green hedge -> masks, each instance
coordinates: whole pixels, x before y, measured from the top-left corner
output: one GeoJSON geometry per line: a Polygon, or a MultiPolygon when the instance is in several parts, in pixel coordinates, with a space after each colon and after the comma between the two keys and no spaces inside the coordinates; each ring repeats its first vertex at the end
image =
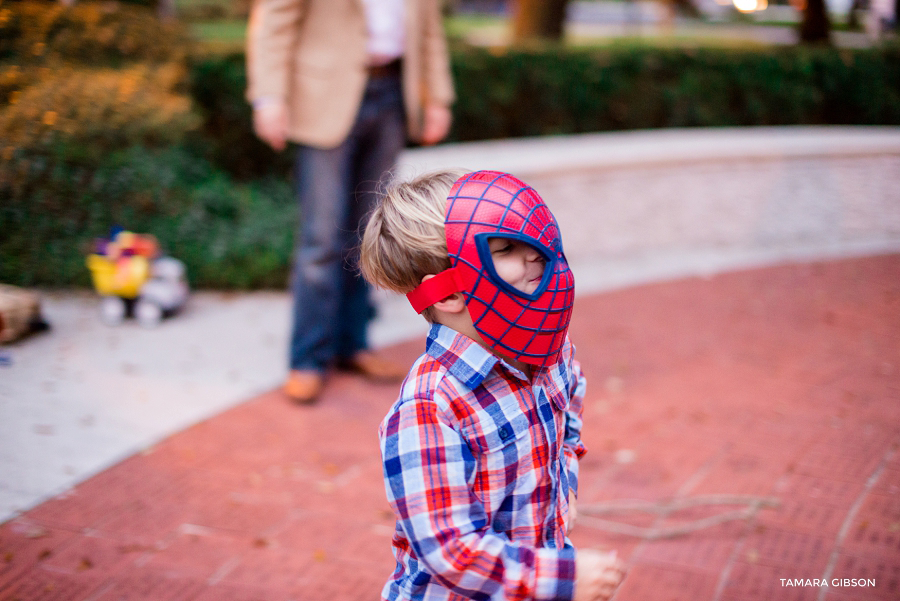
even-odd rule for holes
{"type": "Polygon", "coordinates": [[[453,66],[459,97],[455,110],[454,140],[464,140],[646,128],[759,125],[840,124],[900,124],[900,51],[897,47],[854,51],[823,48],[789,47],[758,51],[740,50],[631,48],[618,50],[523,52],[511,51],[497,56],[485,50],[472,49],[455,53],[453,66]]]}
{"type": "Polygon", "coordinates": [[[111,154],[101,166],[90,168],[61,163],[41,170],[45,185],[31,195],[28,202],[11,202],[0,193],[0,281],[25,286],[89,286],[89,275],[84,263],[94,238],[106,237],[112,225],[123,225],[134,231],[152,233],[158,238],[163,249],[186,263],[192,286],[212,288],[275,288],[285,286],[292,249],[296,207],[290,187],[283,178],[258,180],[241,185],[203,159],[182,148],[146,149],[136,147],[111,154]]]}
{"type": "MultiPolygon", "coordinates": [[[[900,46],[889,46],[875,49],[843,50],[828,48],[788,47],[759,50],[642,48],[514,50],[502,52],[465,47],[453,51],[452,64],[458,96],[450,142],[514,137],[648,128],[827,124],[900,125],[900,46]]],[[[204,112],[207,130],[221,141],[216,152],[220,164],[232,170],[247,158],[237,154],[253,138],[247,105],[243,98],[246,83],[242,55],[207,58],[193,66],[192,93],[204,112]]],[[[257,166],[243,162],[244,174],[262,172],[273,162],[268,158],[257,166]]]]}
{"type": "Polygon", "coordinates": [[[182,26],[160,22],[150,9],[116,4],[83,2],[69,8],[50,2],[0,2],[0,282],[29,286],[89,286],[89,274],[83,262],[95,237],[105,237],[113,224],[156,235],[167,252],[185,261],[193,286],[220,288],[283,287],[293,243],[293,228],[284,224],[296,222],[296,206],[285,178],[239,183],[205,157],[217,146],[200,133],[195,100],[187,93],[189,39],[182,26]]]}

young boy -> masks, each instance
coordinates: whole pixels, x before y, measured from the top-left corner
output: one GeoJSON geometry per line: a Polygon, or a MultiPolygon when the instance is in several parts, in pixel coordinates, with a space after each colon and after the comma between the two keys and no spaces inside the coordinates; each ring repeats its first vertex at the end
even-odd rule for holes
{"type": "Polygon", "coordinates": [[[585,451],[580,437],[584,380],[566,334],[572,310],[574,281],[563,254],[558,225],[538,193],[510,174],[483,171],[465,174],[444,171],[391,185],[370,217],[361,245],[360,269],[372,284],[406,294],[414,308],[432,324],[425,353],[416,361],[379,430],[388,499],[398,519],[392,546],[398,564],[381,595],[386,600],[524,599],[593,601],[609,599],[625,574],[614,553],[574,549],[566,536],[575,516],[578,461],[585,451]]]}

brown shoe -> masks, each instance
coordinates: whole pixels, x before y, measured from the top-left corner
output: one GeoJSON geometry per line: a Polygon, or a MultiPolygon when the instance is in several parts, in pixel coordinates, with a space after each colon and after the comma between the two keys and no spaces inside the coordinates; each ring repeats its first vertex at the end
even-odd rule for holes
{"type": "Polygon", "coordinates": [[[381,382],[400,382],[406,377],[407,371],[397,364],[381,357],[371,351],[363,350],[348,358],[340,359],[337,363],[337,367],[342,370],[355,372],[370,380],[381,382]]]}
{"type": "Polygon", "coordinates": [[[284,393],[293,401],[298,404],[309,404],[313,403],[322,391],[324,384],[324,377],[319,371],[313,370],[291,370],[283,388],[284,393]]]}

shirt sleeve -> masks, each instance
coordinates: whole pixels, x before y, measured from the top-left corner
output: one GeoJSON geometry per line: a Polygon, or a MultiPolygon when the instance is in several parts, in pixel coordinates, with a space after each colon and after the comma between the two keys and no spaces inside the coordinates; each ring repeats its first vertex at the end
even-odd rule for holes
{"type": "Polygon", "coordinates": [[[450,69],[450,61],[448,47],[441,14],[441,3],[433,0],[423,3],[425,23],[423,34],[424,42],[424,53],[426,85],[427,95],[424,101],[429,104],[436,104],[449,107],[453,103],[455,96],[453,81],[450,69]]]}
{"type": "Polygon", "coordinates": [[[571,547],[562,549],[532,548],[510,542],[506,536],[492,530],[487,522],[485,509],[469,485],[477,467],[475,457],[439,402],[431,399],[410,399],[397,405],[383,423],[381,441],[388,499],[415,554],[432,576],[446,588],[471,599],[486,599],[502,589],[506,599],[570,600],[574,592],[575,550],[571,547]]]}
{"type": "Polygon", "coordinates": [[[574,359],[574,347],[568,342],[570,357],[570,370],[571,376],[569,405],[565,413],[565,436],[563,450],[565,459],[570,491],[577,496],[578,488],[579,460],[587,451],[581,439],[581,434],[583,423],[583,403],[586,386],[586,381],[578,361],[574,359]]]}
{"type": "Polygon", "coordinates": [[[251,103],[260,99],[283,102],[287,100],[292,56],[300,23],[306,7],[307,0],[254,0],[251,10],[247,35],[246,69],[248,81],[247,98],[251,103]]]}

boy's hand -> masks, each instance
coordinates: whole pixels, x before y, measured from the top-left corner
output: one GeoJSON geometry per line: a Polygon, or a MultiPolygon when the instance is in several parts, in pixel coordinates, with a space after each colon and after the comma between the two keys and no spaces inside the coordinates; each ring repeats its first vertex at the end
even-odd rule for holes
{"type": "Polygon", "coordinates": [[[569,501],[569,510],[567,522],[566,527],[566,534],[568,535],[573,529],[575,525],[577,518],[577,500],[573,492],[570,490],[568,495],[569,501]]]}
{"type": "Polygon", "coordinates": [[[573,601],[606,601],[612,597],[625,575],[625,567],[623,562],[618,559],[615,551],[607,552],[602,552],[590,549],[577,550],[576,561],[576,574],[575,591],[573,601]]]}

